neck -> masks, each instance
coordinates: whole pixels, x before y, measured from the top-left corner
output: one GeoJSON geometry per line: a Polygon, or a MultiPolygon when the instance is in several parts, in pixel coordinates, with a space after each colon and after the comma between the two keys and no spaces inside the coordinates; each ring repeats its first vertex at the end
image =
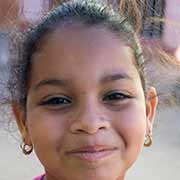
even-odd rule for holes
{"type": "MultiPolygon", "coordinates": [[[[46,176],[45,176],[41,179],[43,180],[47,180],[46,176]]],[[[123,178],[119,178],[116,180],[125,180],[124,177],[123,178]]]]}

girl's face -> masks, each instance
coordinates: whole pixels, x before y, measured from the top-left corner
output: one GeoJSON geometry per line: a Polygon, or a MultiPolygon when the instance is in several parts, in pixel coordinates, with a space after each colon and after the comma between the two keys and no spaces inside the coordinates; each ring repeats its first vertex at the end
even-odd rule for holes
{"type": "MultiPolygon", "coordinates": [[[[37,155],[45,168],[47,180],[70,180],[74,179],[79,180],[120,180],[124,179],[125,172],[137,158],[143,146],[145,135],[151,132],[156,105],[156,98],[145,101],[144,94],[138,72],[135,67],[133,57],[130,49],[126,46],[112,33],[99,27],[81,28],[70,28],[58,29],[46,37],[41,43],[38,51],[33,57],[33,61],[31,77],[27,99],[26,113],[19,109],[16,109],[16,113],[17,121],[25,139],[28,144],[32,144],[37,155]]],[[[152,87],[146,96],[150,97],[156,95],[155,91],[152,87]]]]}

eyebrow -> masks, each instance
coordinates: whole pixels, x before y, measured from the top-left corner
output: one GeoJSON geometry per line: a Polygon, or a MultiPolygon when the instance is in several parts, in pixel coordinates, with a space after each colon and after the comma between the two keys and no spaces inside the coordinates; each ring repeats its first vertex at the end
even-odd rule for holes
{"type": "MultiPolygon", "coordinates": [[[[45,79],[41,81],[36,85],[35,84],[34,90],[36,90],[43,86],[45,86],[50,85],[59,87],[59,86],[63,87],[67,87],[69,83],[69,81],[67,80],[58,79],[52,78],[54,79],[45,79]]],[[[117,73],[115,74],[107,75],[100,79],[100,83],[102,84],[107,83],[112,81],[123,80],[129,80],[133,81],[133,78],[128,75],[129,74],[123,73],[117,73]]]]}
{"type": "Polygon", "coordinates": [[[45,79],[41,81],[36,85],[35,84],[34,90],[36,90],[43,86],[50,85],[56,86],[60,86],[64,87],[68,86],[68,81],[67,80],[55,79],[45,79]]]}
{"type": "Polygon", "coordinates": [[[129,80],[133,81],[133,78],[126,73],[115,73],[117,74],[108,75],[103,77],[100,81],[102,84],[113,81],[122,80],[129,80]]]}

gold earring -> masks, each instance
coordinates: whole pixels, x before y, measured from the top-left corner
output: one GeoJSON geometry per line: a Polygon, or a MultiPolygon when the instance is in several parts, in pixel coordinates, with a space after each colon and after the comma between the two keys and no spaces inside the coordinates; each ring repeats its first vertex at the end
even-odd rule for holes
{"type": "Polygon", "coordinates": [[[153,141],[152,136],[149,134],[145,136],[144,145],[146,147],[148,147],[152,145],[153,141]]]}
{"type": "Polygon", "coordinates": [[[22,150],[22,152],[26,155],[32,154],[31,153],[33,150],[33,146],[32,145],[28,145],[24,143],[20,146],[22,150]]]}

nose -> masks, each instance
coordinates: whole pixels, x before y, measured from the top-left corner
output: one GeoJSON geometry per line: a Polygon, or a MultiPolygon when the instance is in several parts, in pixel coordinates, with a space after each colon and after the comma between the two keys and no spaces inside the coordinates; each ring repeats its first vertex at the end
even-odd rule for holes
{"type": "Polygon", "coordinates": [[[94,134],[101,130],[105,130],[109,129],[110,125],[110,123],[107,117],[101,112],[100,111],[98,107],[94,105],[89,105],[88,107],[84,108],[81,109],[75,118],[73,122],[70,127],[70,129],[71,133],[80,134],[82,133],[87,134],[94,134]]]}

